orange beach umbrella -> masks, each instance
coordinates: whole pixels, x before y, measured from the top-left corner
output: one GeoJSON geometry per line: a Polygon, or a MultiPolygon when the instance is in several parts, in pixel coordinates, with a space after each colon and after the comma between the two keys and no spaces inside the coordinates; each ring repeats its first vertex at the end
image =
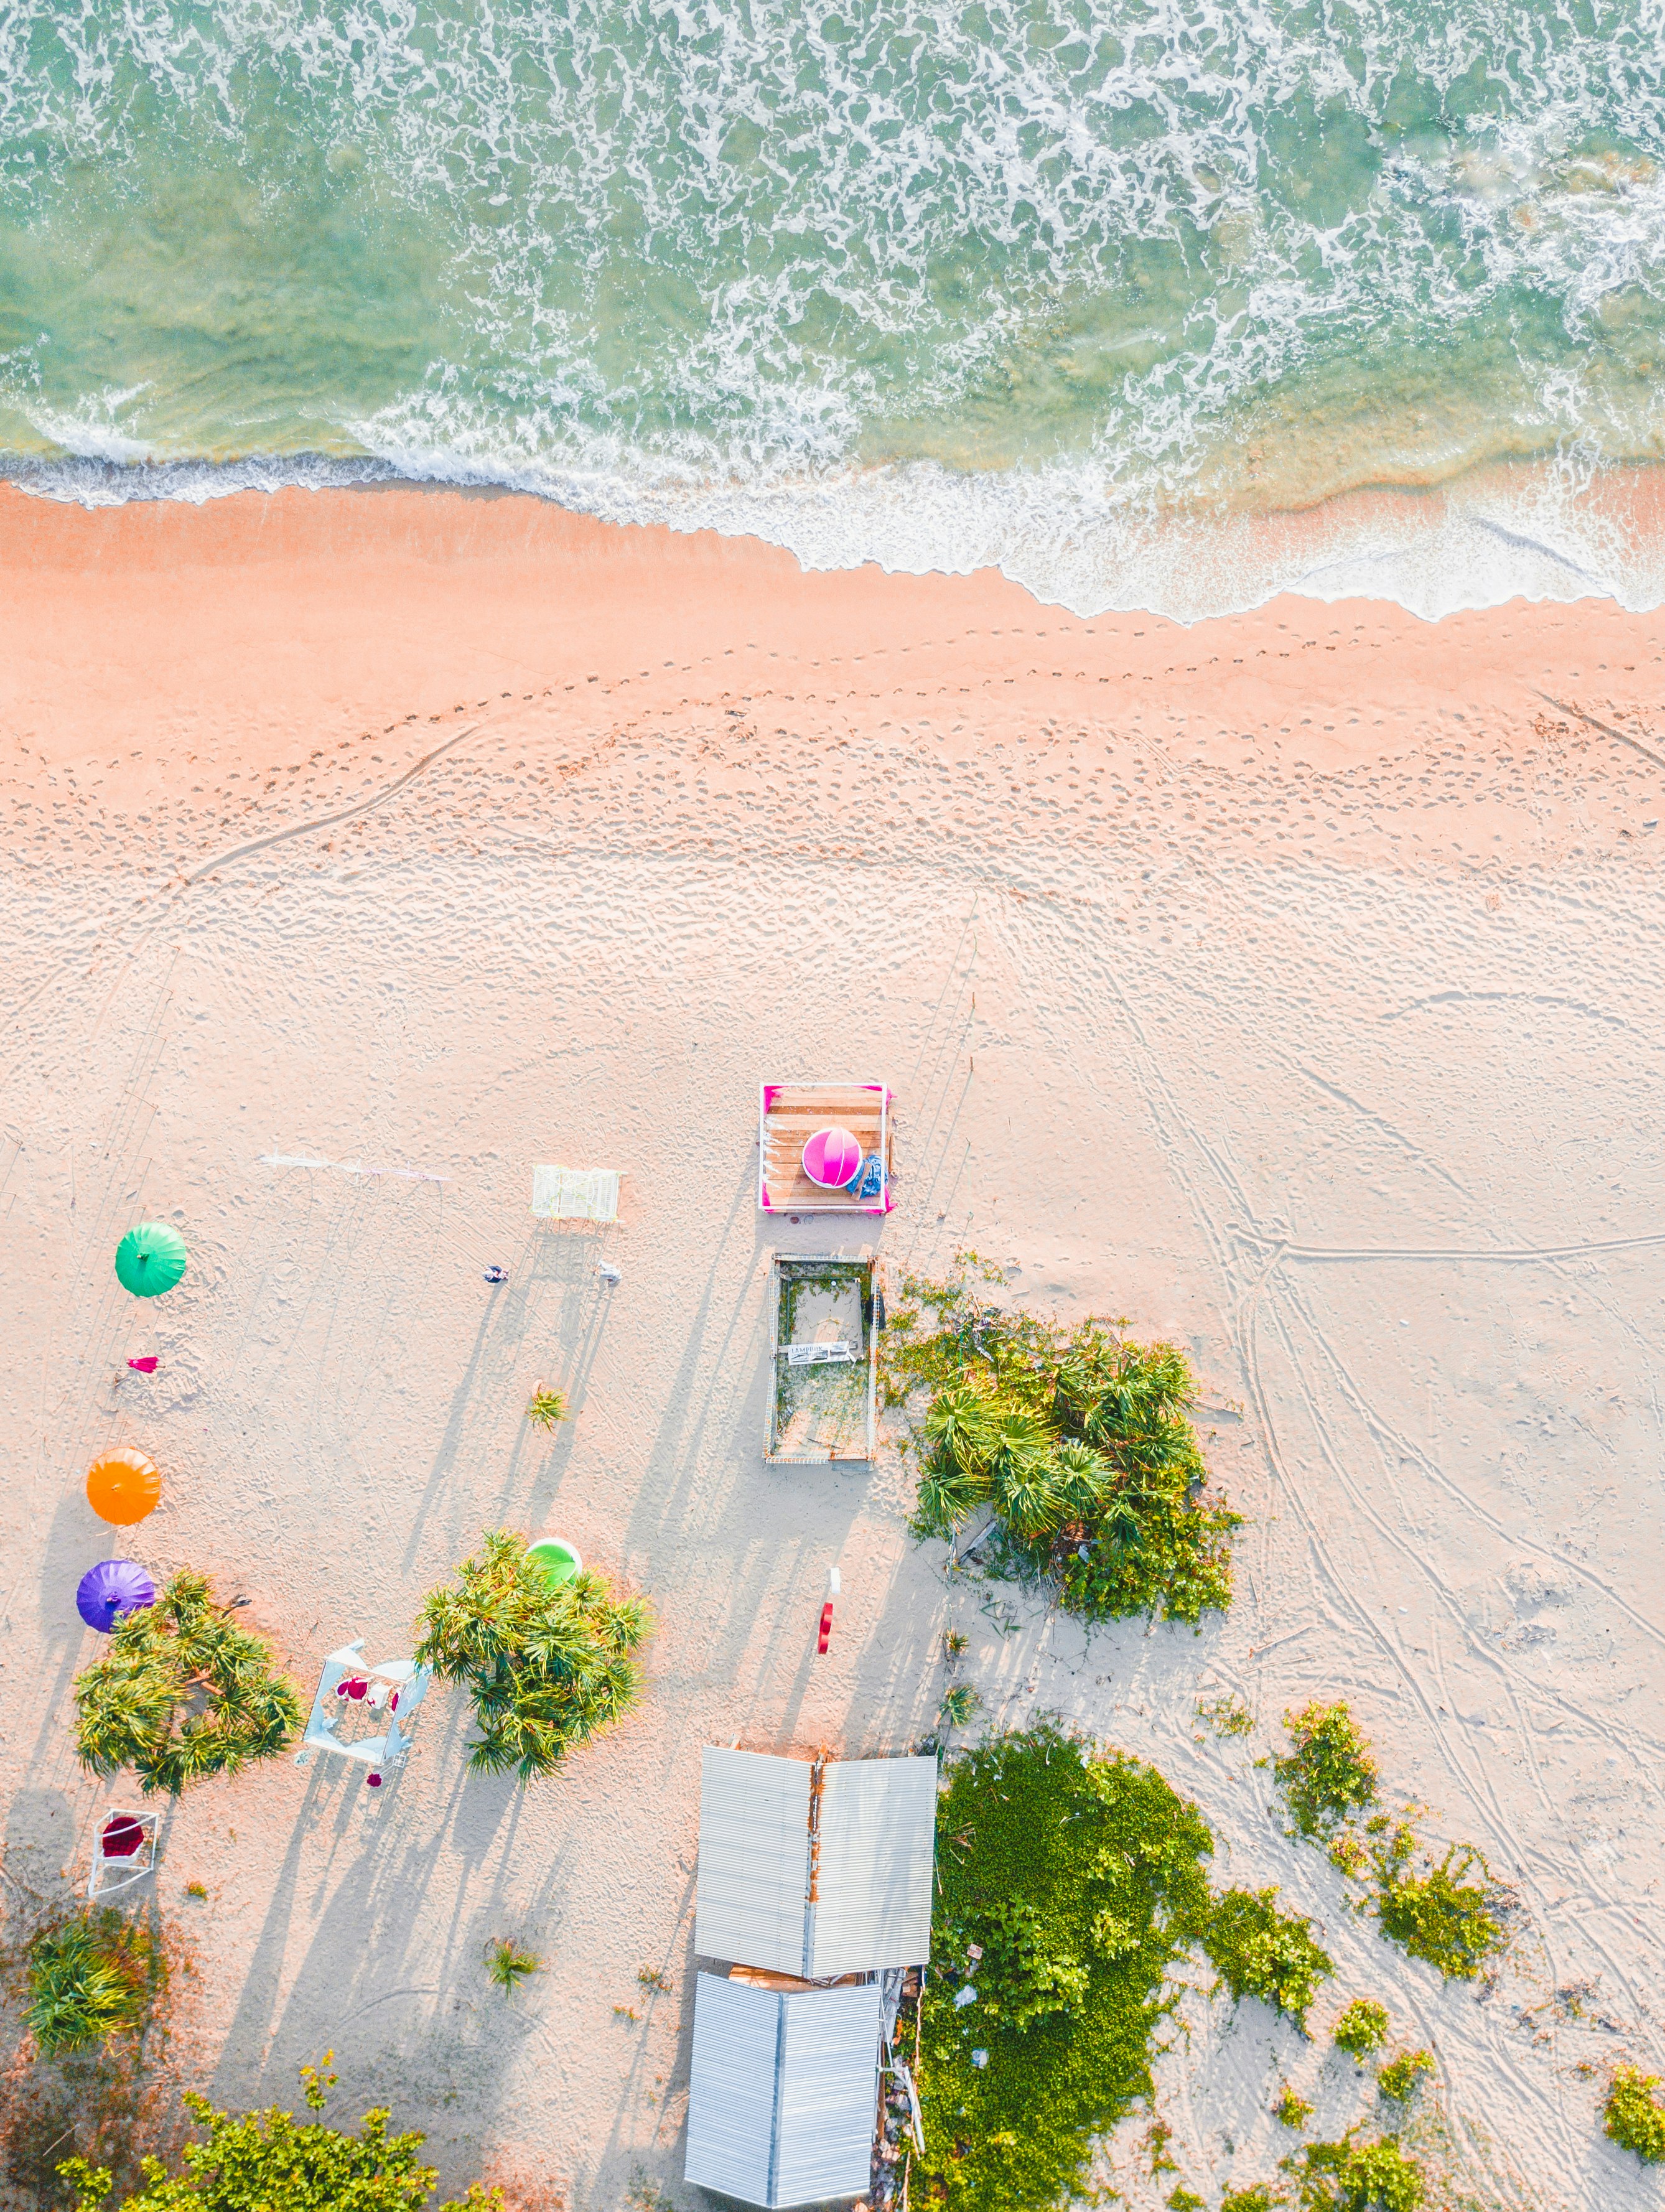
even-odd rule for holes
{"type": "Polygon", "coordinates": [[[87,1494],[94,1512],[108,1522],[121,1526],[131,1525],[145,1518],[158,1504],[162,1490],[159,1470],[145,1455],[131,1446],[107,1452],[90,1468],[87,1479],[87,1494]]]}

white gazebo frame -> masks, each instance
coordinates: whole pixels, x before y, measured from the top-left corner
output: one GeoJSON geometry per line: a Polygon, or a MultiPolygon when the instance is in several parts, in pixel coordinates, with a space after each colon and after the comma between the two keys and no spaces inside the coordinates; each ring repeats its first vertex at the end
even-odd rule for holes
{"type": "Polygon", "coordinates": [[[397,1768],[409,1753],[411,1718],[422,1702],[431,1678],[431,1669],[409,1658],[366,1665],[361,1658],[365,1641],[362,1637],[329,1654],[325,1662],[295,1764],[306,1765],[319,1750],[351,1759],[384,1774],[397,1768]],[[334,1731],[341,1711],[337,1694],[340,1683],[353,1677],[368,1680],[373,1710],[386,1710],[388,1722],[384,1735],[349,1742],[338,1741],[334,1731]]]}
{"type": "Polygon", "coordinates": [[[111,1804],[100,1815],[93,1842],[91,1870],[86,1894],[90,1900],[115,1893],[154,1872],[156,1860],[160,1816],[159,1812],[111,1804]],[[135,1853],[120,1856],[106,1856],[101,1848],[106,1826],[119,1818],[137,1822],[143,1832],[143,1842],[135,1853]]]}

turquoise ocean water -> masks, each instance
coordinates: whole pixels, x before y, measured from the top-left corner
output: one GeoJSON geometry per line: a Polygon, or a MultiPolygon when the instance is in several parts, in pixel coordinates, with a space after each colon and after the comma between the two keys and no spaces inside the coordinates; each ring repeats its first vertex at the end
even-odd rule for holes
{"type": "Polygon", "coordinates": [[[1389,592],[1427,612],[1508,596],[1612,590],[1634,605],[1665,599],[1665,556],[1634,514],[1635,472],[1665,439],[1665,21],[1656,0],[13,0],[0,8],[0,470],[39,493],[96,501],[391,475],[525,486],[602,515],[758,531],[812,561],[962,568],[990,562],[1081,611],[1144,605],[1189,617],[1255,603],[1277,585],[1389,592]],[[1325,505],[1376,486],[1419,496],[1325,505]]]}

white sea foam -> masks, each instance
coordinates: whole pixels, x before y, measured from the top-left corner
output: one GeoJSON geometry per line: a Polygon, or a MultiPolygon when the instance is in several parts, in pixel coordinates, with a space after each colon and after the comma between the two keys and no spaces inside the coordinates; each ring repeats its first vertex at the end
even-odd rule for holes
{"type": "Polygon", "coordinates": [[[1043,597],[1086,609],[1147,605],[1191,618],[1287,590],[1374,590],[1428,613],[1517,595],[1660,600],[1652,540],[1615,505],[1613,465],[1665,459],[1665,104],[1653,0],[1611,0],[1598,22],[1553,0],[1358,0],[1337,19],[1303,0],[1065,0],[1039,17],[1026,0],[945,10],[927,0],[654,1],[321,0],[299,9],[258,0],[21,0],[0,15],[0,250],[16,283],[0,356],[0,441],[58,450],[9,473],[46,496],[208,498],[232,489],[411,478],[516,486],[610,518],[756,532],[821,568],[872,560],[899,569],[1000,568],[1043,597]],[[1443,484],[1425,497],[1334,498],[1372,484],[1443,484]],[[268,445],[300,459],[170,460],[268,445]]]}
{"type": "Polygon", "coordinates": [[[1565,602],[1603,596],[1638,611],[1665,605],[1665,543],[1640,517],[1635,494],[1647,473],[1539,466],[1486,470],[1436,492],[1349,496],[1296,515],[1155,516],[1107,498],[1102,483],[1066,467],[960,475],[928,464],[746,483],[617,469],[486,468],[477,456],[408,450],[362,459],[258,458],[223,465],[181,462],[116,466],[84,458],[0,465],[0,475],[34,496],[94,506],[173,498],[196,503],[239,493],[407,483],[515,489],[606,521],[751,536],[792,551],[806,569],[839,569],[872,562],[893,573],[963,574],[994,568],[1042,600],[1084,615],[1144,610],[1187,623],[1250,610],[1284,591],[1329,602],[1358,596],[1394,601],[1427,620],[1518,599],[1565,602]]]}

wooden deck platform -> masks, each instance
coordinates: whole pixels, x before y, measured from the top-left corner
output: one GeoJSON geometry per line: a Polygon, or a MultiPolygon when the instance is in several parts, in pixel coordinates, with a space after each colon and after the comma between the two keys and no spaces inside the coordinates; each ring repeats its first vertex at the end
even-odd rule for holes
{"type": "Polygon", "coordinates": [[[760,1158],[759,1206],[762,1210],[786,1213],[842,1213],[882,1216],[890,1208],[890,1177],[892,1130],[890,1090],[883,1084],[829,1084],[790,1085],[765,1083],[761,1086],[759,1135],[760,1158]],[[860,1200],[848,1192],[825,1189],[811,1182],[802,1169],[804,1145],[817,1129],[835,1125],[848,1128],[861,1146],[864,1159],[878,1155],[882,1169],[880,1189],[875,1197],[860,1200]]]}

